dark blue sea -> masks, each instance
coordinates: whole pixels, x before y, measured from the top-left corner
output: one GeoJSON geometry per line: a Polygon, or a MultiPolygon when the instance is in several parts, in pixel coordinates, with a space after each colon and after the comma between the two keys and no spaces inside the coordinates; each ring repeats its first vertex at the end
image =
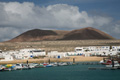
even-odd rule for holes
{"type": "Polygon", "coordinates": [[[64,66],[54,67],[42,68],[38,68],[27,70],[22,70],[10,71],[0,72],[0,80],[120,80],[120,70],[103,70],[99,69],[95,70],[89,70],[88,67],[103,67],[105,66],[97,65],[89,65],[77,64],[79,65],[64,66]]]}

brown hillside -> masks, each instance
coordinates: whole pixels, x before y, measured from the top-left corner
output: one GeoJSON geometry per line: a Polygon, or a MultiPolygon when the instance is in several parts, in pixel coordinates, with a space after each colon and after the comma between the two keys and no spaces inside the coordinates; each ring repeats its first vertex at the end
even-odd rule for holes
{"type": "Polygon", "coordinates": [[[97,29],[96,29],[89,27],[87,28],[79,29],[71,31],[57,30],[42,30],[38,29],[30,30],[26,32],[25,32],[18,36],[8,41],[9,42],[26,42],[33,41],[50,40],[48,41],[53,40],[82,40],[95,39],[99,39],[97,40],[102,39],[114,39],[114,38],[107,34],[97,29]]]}
{"type": "Polygon", "coordinates": [[[62,40],[85,40],[88,39],[86,40],[91,39],[115,39],[113,37],[97,29],[90,27],[86,27],[88,28],[85,28],[74,30],[66,34],[62,40]]]}
{"type": "Polygon", "coordinates": [[[21,42],[34,41],[48,40],[55,40],[63,38],[64,35],[70,31],[55,30],[47,30],[33,29],[35,30],[30,30],[26,32],[25,32],[18,36],[8,41],[9,42],[21,42]]]}
{"type": "Polygon", "coordinates": [[[46,36],[55,36],[58,34],[56,33],[55,32],[50,30],[45,30],[36,29],[32,30],[25,32],[20,35],[16,37],[9,41],[12,42],[18,42],[31,41],[37,41],[46,39],[46,36]]]}

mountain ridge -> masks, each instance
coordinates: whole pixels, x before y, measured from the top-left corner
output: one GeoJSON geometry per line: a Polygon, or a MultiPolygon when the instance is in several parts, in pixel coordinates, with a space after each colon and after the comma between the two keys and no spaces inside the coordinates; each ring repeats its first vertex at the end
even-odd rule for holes
{"type": "Polygon", "coordinates": [[[67,40],[71,39],[72,36],[72,40],[80,40],[93,39],[116,39],[106,33],[97,29],[90,27],[86,27],[88,28],[85,28],[73,30],[69,33],[65,35],[65,38],[64,36],[63,40],[67,40]],[[79,38],[79,36],[80,36],[80,37],[79,38]]]}
{"type": "Polygon", "coordinates": [[[46,40],[44,41],[54,40],[52,41],[59,40],[83,40],[98,39],[98,40],[107,39],[107,40],[116,39],[114,38],[108,34],[104,32],[97,29],[91,27],[87,27],[87,28],[78,29],[70,31],[58,30],[47,30],[35,29],[27,31],[8,41],[9,42],[22,42],[37,41],[43,41],[46,40]]]}

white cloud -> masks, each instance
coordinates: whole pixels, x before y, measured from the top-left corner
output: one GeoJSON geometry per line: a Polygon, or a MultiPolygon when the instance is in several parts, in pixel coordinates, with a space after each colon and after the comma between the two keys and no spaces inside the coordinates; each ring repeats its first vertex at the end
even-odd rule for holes
{"type": "Polygon", "coordinates": [[[28,29],[32,28],[49,29],[65,29],[63,28],[69,29],[73,29],[87,27],[89,26],[94,27],[101,27],[110,23],[111,23],[112,19],[113,18],[108,17],[98,16],[91,16],[85,11],[79,11],[79,8],[77,6],[73,6],[65,4],[62,4],[50,5],[46,7],[40,7],[34,4],[35,3],[26,2],[22,3],[16,2],[10,2],[8,3],[0,2],[0,31],[1,29],[0,33],[2,33],[2,35],[0,37],[2,40],[6,39],[5,36],[9,35],[10,36],[8,39],[9,39],[14,36],[19,35],[17,34],[22,33],[19,31],[25,28],[25,30],[28,29]],[[3,32],[5,31],[9,32],[7,33],[3,32]],[[13,34],[10,34],[10,35],[9,34],[10,32],[13,34]],[[14,31],[12,30],[13,28],[14,30],[14,31]],[[4,29],[3,31],[1,30],[4,29]]]}
{"type": "Polygon", "coordinates": [[[117,21],[113,26],[113,32],[115,32],[118,36],[120,33],[120,21],[117,21]]]}

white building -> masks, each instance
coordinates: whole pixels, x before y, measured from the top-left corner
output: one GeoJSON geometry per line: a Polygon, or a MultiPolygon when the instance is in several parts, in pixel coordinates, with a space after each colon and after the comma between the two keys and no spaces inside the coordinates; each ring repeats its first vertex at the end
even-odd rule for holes
{"type": "Polygon", "coordinates": [[[40,50],[32,50],[31,52],[33,56],[46,56],[46,52],[44,50],[38,49],[40,50]]]}
{"type": "Polygon", "coordinates": [[[90,53],[91,51],[91,55],[108,55],[108,54],[110,50],[110,46],[89,46],[90,51],[89,49],[90,53]]]}
{"type": "Polygon", "coordinates": [[[120,46],[112,46],[110,50],[109,54],[112,55],[120,54],[120,46]]]}
{"type": "Polygon", "coordinates": [[[14,57],[9,54],[2,52],[4,53],[0,54],[0,61],[13,61],[14,59],[12,58],[14,57]]]}
{"type": "Polygon", "coordinates": [[[19,54],[15,54],[15,58],[18,59],[27,59],[39,56],[46,56],[46,52],[44,50],[38,49],[22,49],[17,53],[19,54]]]}
{"type": "Polygon", "coordinates": [[[18,51],[9,51],[1,53],[2,51],[0,53],[0,60],[1,60],[4,61],[2,60],[6,61],[10,61],[16,59],[27,59],[39,56],[46,56],[46,52],[44,50],[38,49],[22,49],[18,51]]]}
{"type": "Polygon", "coordinates": [[[70,53],[72,52],[67,53],[70,55],[80,55],[89,56],[98,55],[105,56],[112,55],[110,56],[115,55],[119,53],[120,53],[120,46],[112,46],[112,50],[110,46],[89,46],[87,47],[77,47],[75,48],[75,52],[70,53]]]}
{"type": "Polygon", "coordinates": [[[62,52],[54,51],[50,51],[52,52],[48,52],[48,57],[53,58],[61,58],[68,57],[67,52],[62,52]]]}

